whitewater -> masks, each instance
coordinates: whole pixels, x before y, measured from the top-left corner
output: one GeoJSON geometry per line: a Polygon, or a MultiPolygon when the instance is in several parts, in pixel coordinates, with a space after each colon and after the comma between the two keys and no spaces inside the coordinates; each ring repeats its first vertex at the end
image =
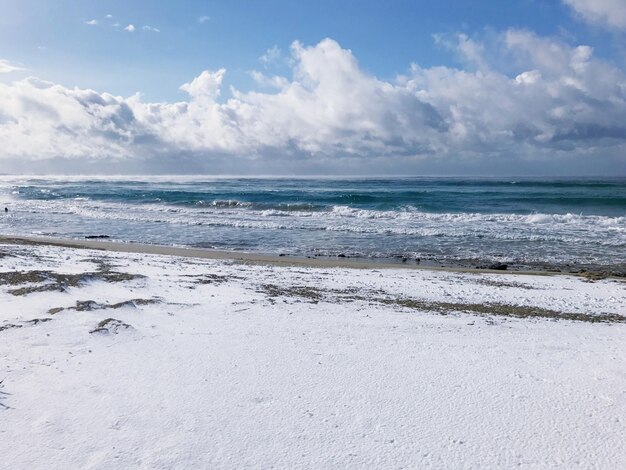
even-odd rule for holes
{"type": "Polygon", "coordinates": [[[449,266],[477,266],[501,262],[511,269],[540,269],[576,272],[585,269],[626,273],[626,179],[439,178],[233,178],[162,176],[158,177],[38,177],[0,176],[0,202],[9,209],[0,220],[0,232],[6,235],[43,235],[66,238],[105,237],[115,241],[135,242],[314,257],[343,257],[449,266]]]}

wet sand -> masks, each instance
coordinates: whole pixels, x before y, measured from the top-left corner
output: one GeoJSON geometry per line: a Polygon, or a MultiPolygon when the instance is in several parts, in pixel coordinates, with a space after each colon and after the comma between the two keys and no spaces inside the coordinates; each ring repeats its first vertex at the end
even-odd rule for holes
{"type": "Polygon", "coordinates": [[[221,260],[230,260],[250,264],[266,264],[278,266],[294,266],[324,268],[385,269],[415,269],[454,272],[501,273],[524,275],[552,275],[560,273],[535,270],[499,270],[464,267],[437,266],[410,262],[405,263],[397,262],[382,262],[353,258],[339,258],[335,259],[293,256],[210,249],[121,242],[95,239],[68,239],[38,236],[14,236],[0,235],[0,243],[21,244],[30,244],[46,246],[54,246],[83,249],[91,249],[126,253],[153,254],[194,258],[221,260]]]}

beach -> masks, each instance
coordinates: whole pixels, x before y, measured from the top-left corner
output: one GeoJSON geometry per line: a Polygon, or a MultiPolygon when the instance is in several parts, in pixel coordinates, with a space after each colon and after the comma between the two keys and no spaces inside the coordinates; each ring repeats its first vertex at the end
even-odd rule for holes
{"type": "Polygon", "coordinates": [[[626,470],[626,0],[584,0],[447,2],[267,1],[48,2],[21,0],[0,3],[0,470],[377,469],[626,470]]]}
{"type": "Polygon", "coordinates": [[[595,278],[558,274],[421,268],[417,265],[387,264],[345,259],[325,260],[103,241],[4,236],[0,243],[0,452],[12,468],[30,468],[46,463],[46,468],[478,468],[622,468],[626,463],[622,445],[626,438],[626,286],[622,278],[595,278]]]}

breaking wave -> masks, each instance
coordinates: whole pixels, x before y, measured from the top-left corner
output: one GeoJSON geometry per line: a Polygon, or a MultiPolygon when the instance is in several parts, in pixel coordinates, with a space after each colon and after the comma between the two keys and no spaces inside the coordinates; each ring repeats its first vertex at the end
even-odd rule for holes
{"type": "Polygon", "coordinates": [[[1,231],[5,233],[52,233],[58,236],[80,237],[94,233],[110,235],[114,239],[152,243],[207,246],[268,252],[347,254],[370,257],[414,256],[441,259],[491,259],[551,263],[596,263],[606,265],[626,265],[626,185],[621,182],[512,182],[390,179],[382,180],[252,180],[230,179],[223,180],[113,179],[32,179],[0,178],[0,196],[11,209],[2,220],[1,231]]]}

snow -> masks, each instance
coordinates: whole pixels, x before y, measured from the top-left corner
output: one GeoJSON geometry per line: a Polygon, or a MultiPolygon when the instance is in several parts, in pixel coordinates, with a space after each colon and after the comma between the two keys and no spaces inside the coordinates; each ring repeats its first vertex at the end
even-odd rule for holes
{"type": "Polygon", "coordinates": [[[146,276],[114,282],[92,279],[55,290],[16,295],[9,291],[23,286],[0,283],[0,468],[170,469],[205,468],[622,468],[626,467],[626,324],[618,322],[597,323],[549,318],[515,318],[498,314],[483,314],[408,307],[392,299],[408,298],[437,305],[490,303],[532,307],[599,317],[626,314],[626,284],[612,279],[590,282],[578,277],[471,273],[397,269],[308,268],[54,247],[0,244],[0,273],[37,270],[77,274],[101,270],[103,258],[115,272],[146,276]],[[92,332],[109,317],[120,321],[104,331],[92,332]]]}

